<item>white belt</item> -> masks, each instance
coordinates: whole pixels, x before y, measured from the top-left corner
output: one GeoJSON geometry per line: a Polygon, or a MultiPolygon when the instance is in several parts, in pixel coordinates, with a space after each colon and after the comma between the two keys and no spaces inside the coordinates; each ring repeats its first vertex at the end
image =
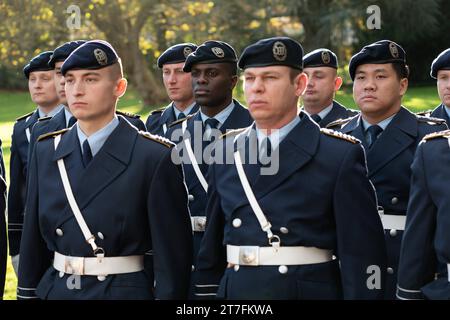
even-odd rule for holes
{"type": "Polygon", "coordinates": [[[66,274],[104,276],[112,274],[119,274],[137,272],[144,270],[144,255],[109,257],[98,258],[96,257],[79,257],[65,256],[55,251],[53,265],[55,269],[66,274]]]}
{"type": "Polygon", "coordinates": [[[313,264],[327,262],[332,260],[332,251],[313,247],[291,246],[280,247],[276,249],[272,247],[244,246],[227,245],[227,262],[237,265],[251,266],[268,265],[300,265],[313,264]]]}
{"type": "Polygon", "coordinates": [[[203,232],[205,231],[206,221],[206,217],[204,216],[192,216],[191,218],[192,230],[196,232],[203,232]]]}
{"type": "Polygon", "coordinates": [[[390,229],[403,230],[405,229],[406,220],[406,216],[404,215],[398,215],[380,214],[381,222],[382,220],[383,228],[386,230],[390,229]]]}
{"type": "Polygon", "coordinates": [[[450,281],[450,264],[447,264],[448,279],[449,283],[450,281]]]}

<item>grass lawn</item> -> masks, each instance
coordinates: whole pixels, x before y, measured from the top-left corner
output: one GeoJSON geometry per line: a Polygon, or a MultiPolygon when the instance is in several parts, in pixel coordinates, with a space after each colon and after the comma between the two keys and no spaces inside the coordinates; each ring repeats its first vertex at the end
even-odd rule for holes
{"type": "MultiPolygon", "coordinates": [[[[9,165],[11,137],[13,126],[16,118],[33,110],[34,106],[29,97],[28,92],[0,92],[0,137],[3,149],[7,175],[7,181],[9,181],[9,165]]],[[[440,103],[435,86],[410,88],[403,104],[410,110],[414,112],[432,109],[440,103]]],[[[142,103],[136,93],[130,91],[120,100],[118,109],[125,111],[141,114],[144,123],[151,109],[143,107],[142,103]]],[[[8,260],[8,267],[6,285],[4,299],[7,300],[16,298],[16,292],[17,280],[11,265],[10,260],[8,260]]],[[[336,100],[349,107],[356,108],[352,96],[351,89],[344,89],[338,93],[336,100]]],[[[238,90],[238,97],[241,96],[241,90],[238,90]]],[[[240,102],[244,102],[244,98],[239,98],[240,102]]]]}

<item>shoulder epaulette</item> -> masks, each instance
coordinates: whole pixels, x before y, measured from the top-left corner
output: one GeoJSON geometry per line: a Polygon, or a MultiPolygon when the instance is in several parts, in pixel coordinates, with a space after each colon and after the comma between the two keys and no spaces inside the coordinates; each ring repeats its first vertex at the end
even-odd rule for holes
{"type": "Polygon", "coordinates": [[[418,121],[420,122],[427,123],[431,125],[437,125],[444,124],[447,122],[443,119],[433,117],[417,116],[418,121]]]}
{"type": "Polygon", "coordinates": [[[66,128],[58,131],[43,134],[38,137],[37,141],[40,141],[51,137],[55,137],[55,136],[63,134],[71,129],[67,128],[66,128]]]}
{"type": "Polygon", "coordinates": [[[154,110],[150,113],[151,115],[159,113],[161,113],[167,108],[165,107],[162,108],[154,110]]]}
{"type": "Polygon", "coordinates": [[[131,118],[140,118],[140,115],[128,112],[117,110],[116,109],[116,114],[117,114],[131,118]]]}
{"type": "Polygon", "coordinates": [[[329,136],[330,136],[344,140],[348,141],[354,144],[360,143],[360,140],[350,135],[345,134],[334,130],[323,128],[321,128],[320,131],[325,134],[329,136]]]}
{"type": "Polygon", "coordinates": [[[16,121],[24,120],[25,119],[32,115],[35,111],[31,111],[33,112],[28,113],[17,118],[16,117],[16,121]]]}
{"type": "Polygon", "coordinates": [[[450,130],[443,130],[445,131],[434,132],[427,135],[423,138],[423,141],[426,141],[431,140],[437,138],[443,137],[444,138],[450,138],[450,130]]]}
{"type": "Polygon", "coordinates": [[[177,120],[169,124],[168,126],[171,127],[183,122],[186,121],[191,118],[196,114],[194,113],[189,115],[184,118],[177,120]]]}
{"type": "Polygon", "coordinates": [[[38,122],[40,122],[52,119],[52,117],[51,116],[48,116],[40,118],[39,117],[38,122]]]}
{"type": "Polygon", "coordinates": [[[329,123],[330,124],[326,125],[326,128],[331,128],[333,127],[345,125],[346,123],[350,122],[350,121],[353,117],[354,116],[347,118],[343,119],[341,118],[329,123]]]}
{"type": "Polygon", "coordinates": [[[248,128],[241,128],[237,129],[229,130],[228,131],[220,136],[219,139],[223,139],[227,137],[235,136],[245,131],[248,128]]]}
{"type": "Polygon", "coordinates": [[[176,145],[169,140],[168,139],[158,135],[151,134],[147,132],[141,131],[139,131],[139,134],[145,138],[150,140],[155,141],[169,148],[171,148],[176,145]]]}
{"type": "Polygon", "coordinates": [[[416,112],[415,114],[418,116],[422,116],[429,117],[431,114],[433,110],[429,109],[431,110],[416,112]]]}

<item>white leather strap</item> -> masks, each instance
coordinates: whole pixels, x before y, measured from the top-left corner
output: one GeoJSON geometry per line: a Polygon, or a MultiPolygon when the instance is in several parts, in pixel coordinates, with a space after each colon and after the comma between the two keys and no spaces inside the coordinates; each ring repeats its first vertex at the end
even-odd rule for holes
{"type": "Polygon", "coordinates": [[[298,265],[315,264],[330,261],[333,259],[332,251],[313,247],[294,246],[290,247],[280,247],[276,249],[272,247],[244,246],[227,245],[227,261],[232,264],[248,266],[275,265],[298,265]]]}
{"type": "Polygon", "coordinates": [[[27,127],[25,131],[26,137],[28,142],[30,142],[30,138],[31,134],[30,133],[30,129],[28,128],[27,127]]]}
{"type": "Polygon", "coordinates": [[[187,120],[186,120],[182,122],[182,130],[183,136],[187,128],[187,120]]]}
{"type": "Polygon", "coordinates": [[[404,230],[405,228],[406,220],[406,216],[404,215],[398,215],[380,214],[381,222],[382,220],[383,228],[386,230],[393,229],[400,230],[404,230]]]}
{"type": "Polygon", "coordinates": [[[164,135],[165,133],[166,135],[167,129],[167,125],[164,123],[162,127],[164,135]]]}
{"type": "Polygon", "coordinates": [[[254,194],[251,188],[243,167],[242,162],[239,151],[238,149],[234,154],[235,163],[240,180],[245,193],[251,207],[258,220],[259,223],[263,231],[267,233],[269,239],[272,239],[274,237],[271,229],[271,224],[267,219],[258,203],[254,194]]]}
{"type": "MultiPolygon", "coordinates": [[[[95,242],[95,236],[91,232],[88,227],[83,217],[74,197],[63,159],[59,159],[57,162],[64,189],[70,206],[72,211],[81,230],[85,239],[91,246],[95,254],[99,248],[95,242]]],[[[55,151],[61,139],[61,135],[57,135],[54,140],[55,151]]]]}
{"type": "Polygon", "coordinates": [[[192,216],[191,218],[192,230],[196,232],[203,232],[205,231],[206,223],[206,217],[204,216],[192,216]]]}
{"type": "Polygon", "coordinates": [[[56,270],[68,274],[83,275],[104,276],[114,274],[120,274],[136,272],[144,270],[144,255],[111,257],[104,257],[100,259],[95,257],[79,257],[65,256],[55,251],[53,265],[56,270]]]}
{"type": "MultiPolygon", "coordinates": [[[[204,176],[201,171],[197,161],[193,152],[191,144],[189,138],[184,140],[189,159],[196,175],[205,192],[207,192],[208,188],[208,185],[204,176]]],[[[185,123],[186,121],[182,122],[185,123]]]]}

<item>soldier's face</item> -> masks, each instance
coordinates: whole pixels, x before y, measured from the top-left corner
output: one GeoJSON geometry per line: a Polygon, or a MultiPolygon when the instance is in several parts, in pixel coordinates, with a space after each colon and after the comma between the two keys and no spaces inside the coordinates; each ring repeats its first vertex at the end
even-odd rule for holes
{"type": "Polygon", "coordinates": [[[65,105],[67,105],[67,101],[65,93],[65,86],[64,77],[62,76],[61,69],[63,63],[62,61],[60,62],[56,62],[55,65],[54,79],[56,91],[61,103],[65,105]]]}
{"type": "Polygon", "coordinates": [[[101,121],[105,119],[109,119],[115,112],[115,108],[118,98],[124,94],[126,89],[126,80],[112,75],[112,70],[113,66],[108,67],[96,70],[71,70],[66,73],[65,78],[65,90],[69,108],[72,114],[80,121],[101,121]]]}
{"type": "Polygon", "coordinates": [[[53,70],[49,71],[35,71],[30,73],[28,83],[29,90],[31,97],[32,101],[36,104],[42,107],[53,107],[58,103],[59,99],[57,95],[55,86],[54,77],[54,71],[53,70]]]}
{"type": "Polygon", "coordinates": [[[365,64],[357,67],[353,87],[353,94],[354,100],[364,115],[380,118],[384,115],[389,115],[401,106],[401,100],[407,89],[408,83],[408,79],[399,79],[392,65],[393,64],[365,64]]]}
{"type": "Polygon", "coordinates": [[[327,107],[331,104],[335,94],[339,89],[342,84],[342,78],[338,77],[336,69],[328,67],[315,67],[313,68],[305,68],[304,72],[308,77],[308,84],[305,92],[302,98],[305,107],[316,108],[323,108],[327,107]]]}
{"type": "Polygon", "coordinates": [[[184,103],[188,102],[193,100],[193,94],[191,74],[183,71],[183,67],[184,63],[178,63],[174,64],[167,64],[163,65],[162,71],[163,77],[163,82],[167,93],[170,99],[177,104],[177,102],[184,103]]]}
{"type": "Polygon", "coordinates": [[[450,107],[450,70],[439,70],[437,74],[437,84],[438,92],[440,99],[444,105],[450,107]]]}
{"type": "Polygon", "coordinates": [[[244,92],[248,108],[252,116],[259,128],[268,129],[278,128],[282,125],[286,124],[296,116],[298,99],[303,93],[307,84],[307,76],[303,73],[299,74],[293,80],[291,77],[291,68],[284,66],[270,66],[268,67],[258,67],[245,69],[244,74],[244,92]]]}
{"type": "Polygon", "coordinates": [[[194,96],[195,101],[200,105],[204,107],[215,107],[222,106],[226,100],[227,102],[232,95],[232,91],[237,82],[237,77],[231,74],[229,65],[225,63],[216,63],[214,64],[195,64],[192,68],[191,73],[194,96]]]}

